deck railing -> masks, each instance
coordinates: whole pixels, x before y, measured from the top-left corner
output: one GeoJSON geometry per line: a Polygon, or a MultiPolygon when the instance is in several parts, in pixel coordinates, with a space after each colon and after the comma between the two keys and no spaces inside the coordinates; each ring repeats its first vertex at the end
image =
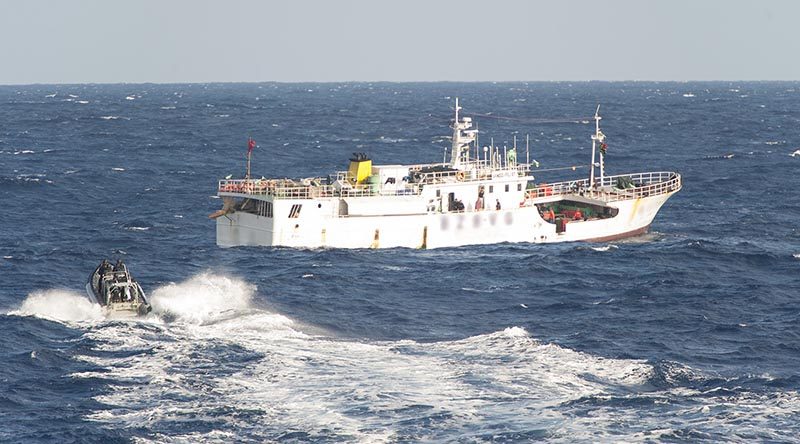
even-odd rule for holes
{"type": "Polygon", "coordinates": [[[682,187],[681,176],[675,172],[647,172],[643,173],[625,174],[595,179],[595,187],[589,187],[589,179],[540,184],[528,190],[530,198],[536,198],[571,195],[580,195],[609,202],[665,194],[678,190],[682,187]]]}
{"type": "MultiPolygon", "coordinates": [[[[540,184],[527,190],[530,198],[556,197],[576,194],[609,202],[664,194],[681,189],[681,176],[674,172],[646,172],[603,177],[595,179],[595,187],[589,187],[589,179],[583,179],[545,184],[540,184]]],[[[284,180],[261,180],[228,179],[219,181],[218,192],[223,193],[231,193],[260,196],[271,196],[277,199],[311,199],[323,197],[353,197],[419,195],[426,181],[411,183],[395,189],[384,189],[368,184],[338,188],[331,185],[294,183],[288,183],[284,180]]],[[[441,179],[455,172],[449,172],[436,173],[435,179],[441,179]]],[[[480,180],[463,177],[465,181],[480,180]]]]}
{"type": "Polygon", "coordinates": [[[311,184],[289,184],[283,181],[262,180],[227,179],[219,181],[218,192],[223,193],[231,193],[260,196],[271,196],[277,199],[313,199],[323,197],[357,197],[380,196],[415,195],[420,194],[422,188],[415,183],[402,188],[377,190],[368,184],[338,188],[331,185],[311,184]]]}

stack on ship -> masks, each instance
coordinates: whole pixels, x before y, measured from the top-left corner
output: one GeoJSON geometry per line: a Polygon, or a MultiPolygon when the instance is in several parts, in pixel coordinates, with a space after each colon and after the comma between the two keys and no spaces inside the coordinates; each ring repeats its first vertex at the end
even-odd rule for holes
{"type": "Polygon", "coordinates": [[[493,146],[479,149],[471,118],[460,116],[457,99],[449,162],[412,165],[375,165],[364,153],[354,153],[348,169],[332,176],[301,179],[251,179],[248,174],[245,179],[219,180],[217,195],[223,199],[223,208],[209,217],[216,219],[217,244],[221,246],[264,246],[356,248],[433,248],[508,242],[547,243],[573,241],[609,241],[645,233],[662,205],[682,187],[681,177],[677,172],[659,171],[606,176],[604,165],[604,135],[600,130],[600,116],[596,111],[589,178],[535,185],[530,163],[518,163],[515,149],[501,150],[493,146]]]}

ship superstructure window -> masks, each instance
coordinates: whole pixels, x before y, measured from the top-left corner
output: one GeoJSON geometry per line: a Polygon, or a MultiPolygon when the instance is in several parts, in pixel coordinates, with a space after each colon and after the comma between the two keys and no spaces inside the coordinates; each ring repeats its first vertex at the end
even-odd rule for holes
{"type": "Polygon", "coordinates": [[[493,185],[490,185],[489,188],[489,193],[493,193],[493,185]]]}
{"type": "Polygon", "coordinates": [[[518,191],[522,191],[522,184],[517,184],[517,189],[518,191]]]}
{"type": "Polygon", "coordinates": [[[294,204],[291,209],[289,213],[289,218],[297,218],[299,217],[302,206],[302,204],[294,204]]]}
{"type": "Polygon", "coordinates": [[[506,184],[505,187],[505,192],[509,192],[509,184],[506,184]]]}

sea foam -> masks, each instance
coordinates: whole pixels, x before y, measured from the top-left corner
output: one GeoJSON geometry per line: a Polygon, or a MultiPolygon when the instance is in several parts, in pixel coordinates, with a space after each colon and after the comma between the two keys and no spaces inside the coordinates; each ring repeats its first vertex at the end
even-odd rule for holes
{"type": "Polygon", "coordinates": [[[10,315],[31,316],[60,321],[87,321],[103,319],[104,315],[100,306],[91,302],[88,297],[70,290],[60,289],[49,289],[31,293],[25,299],[19,309],[8,313],[10,315]]]}

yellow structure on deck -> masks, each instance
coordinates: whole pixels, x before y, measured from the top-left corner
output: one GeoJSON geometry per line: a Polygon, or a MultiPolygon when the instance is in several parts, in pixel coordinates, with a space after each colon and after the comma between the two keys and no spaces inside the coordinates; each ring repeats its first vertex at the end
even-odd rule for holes
{"type": "Polygon", "coordinates": [[[348,173],[350,180],[355,184],[362,184],[372,173],[372,162],[365,153],[354,153],[354,157],[350,159],[350,163],[348,173]]]}

